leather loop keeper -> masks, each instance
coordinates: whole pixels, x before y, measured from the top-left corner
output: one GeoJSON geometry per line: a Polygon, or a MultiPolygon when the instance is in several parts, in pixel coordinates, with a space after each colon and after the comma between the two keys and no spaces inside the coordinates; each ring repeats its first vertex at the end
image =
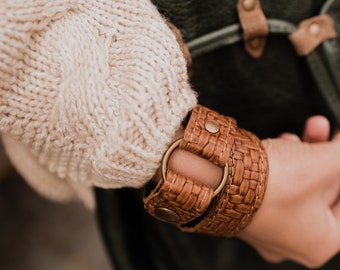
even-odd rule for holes
{"type": "Polygon", "coordinates": [[[322,43],[324,40],[332,39],[337,37],[337,33],[335,27],[334,21],[333,21],[332,17],[327,14],[316,16],[305,20],[300,23],[296,31],[290,35],[289,34],[289,39],[293,45],[296,51],[299,56],[306,56],[322,43]]]}
{"type": "Polygon", "coordinates": [[[212,189],[199,184],[190,179],[176,173],[168,169],[166,178],[159,181],[157,185],[144,199],[144,206],[147,212],[154,217],[162,221],[177,224],[185,224],[192,221],[203,214],[209,206],[213,196],[213,191],[212,189]],[[159,214],[159,209],[166,209],[168,214],[171,215],[165,217],[159,214]]]}
{"type": "Polygon", "coordinates": [[[266,38],[269,32],[269,29],[265,15],[261,7],[259,0],[239,0],[237,4],[237,9],[239,18],[243,31],[244,40],[245,44],[245,49],[248,53],[248,54],[254,58],[258,58],[262,56],[266,43],[266,38]]]}
{"type": "Polygon", "coordinates": [[[268,175],[268,162],[266,153],[259,139],[253,134],[245,130],[238,128],[234,119],[219,114],[202,106],[197,106],[192,112],[179,147],[196,154],[212,162],[219,167],[228,167],[226,184],[222,185],[221,191],[214,197],[214,190],[186,177],[169,170],[166,173],[152,190],[147,192],[144,198],[144,204],[146,211],[156,218],[176,224],[181,230],[185,231],[229,237],[235,236],[250,223],[253,216],[262,203],[266,188],[268,175]]]}

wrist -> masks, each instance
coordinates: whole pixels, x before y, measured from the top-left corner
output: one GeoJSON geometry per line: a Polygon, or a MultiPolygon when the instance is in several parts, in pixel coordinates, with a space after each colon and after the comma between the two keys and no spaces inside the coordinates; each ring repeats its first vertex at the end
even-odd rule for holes
{"type": "Polygon", "coordinates": [[[175,149],[169,159],[168,168],[173,171],[200,183],[206,186],[215,190],[218,186],[222,178],[223,173],[223,169],[203,158],[188,151],[181,149],[175,149]]]}
{"type": "MultiPolygon", "coordinates": [[[[172,153],[169,158],[168,164],[168,168],[173,171],[179,174],[189,178],[214,190],[218,187],[221,181],[223,174],[223,169],[208,160],[190,152],[179,148],[176,148],[172,153]]],[[[184,133],[184,129],[181,127],[176,131],[173,142],[183,137],[184,133]]],[[[157,182],[160,178],[160,169],[157,173],[157,177],[154,178],[157,182]]]]}

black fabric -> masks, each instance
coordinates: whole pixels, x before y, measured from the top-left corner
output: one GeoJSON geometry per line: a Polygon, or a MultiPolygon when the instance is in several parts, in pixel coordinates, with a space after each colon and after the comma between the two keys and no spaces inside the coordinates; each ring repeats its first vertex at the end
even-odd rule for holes
{"type": "Polygon", "coordinates": [[[300,266],[288,262],[278,265],[274,265],[264,262],[257,254],[254,250],[242,242],[236,239],[217,238],[204,235],[183,233],[173,226],[156,220],[144,212],[141,198],[142,194],[142,190],[127,189],[115,190],[96,189],[98,209],[98,216],[101,228],[112,263],[115,270],[201,270],[251,269],[265,270],[268,269],[283,270],[287,269],[292,270],[296,270],[305,269],[300,266]]]}
{"type": "MultiPolygon", "coordinates": [[[[245,53],[241,42],[211,52],[193,59],[193,69],[192,86],[199,94],[199,102],[222,113],[236,118],[240,127],[246,128],[261,137],[274,137],[284,131],[300,133],[304,122],[308,116],[315,114],[324,114],[332,119],[329,108],[323,99],[307,66],[304,58],[298,58],[286,37],[278,35],[270,35],[263,57],[255,60],[245,53]]],[[[253,249],[237,239],[216,238],[204,235],[183,233],[173,226],[153,219],[145,213],[142,204],[142,190],[125,189],[111,190],[96,189],[96,195],[99,223],[104,240],[115,270],[180,270],[259,269],[292,270],[305,268],[293,263],[271,264],[263,261],[253,249]]],[[[186,41],[228,25],[237,21],[235,6],[237,0],[152,0],[163,14],[178,27],[182,29],[186,41]]],[[[319,0],[299,1],[266,0],[261,2],[266,15],[272,18],[285,19],[295,24],[304,19],[318,14],[324,1],[319,0]]],[[[340,262],[340,257],[338,256],[321,269],[337,269],[340,262]]]]}
{"type": "Polygon", "coordinates": [[[304,122],[308,116],[315,114],[322,114],[328,116],[332,121],[332,116],[316,85],[304,58],[297,58],[295,52],[285,36],[269,36],[264,54],[260,59],[253,59],[244,52],[243,44],[239,43],[219,49],[194,59],[193,58],[192,86],[199,94],[199,102],[226,115],[234,117],[240,127],[248,129],[260,137],[274,137],[285,131],[300,133],[304,122]]]}
{"type": "MultiPolygon", "coordinates": [[[[306,268],[294,263],[288,262],[273,264],[266,262],[248,245],[236,239],[217,238],[204,235],[183,233],[174,226],[155,220],[144,211],[142,203],[142,190],[126,189],[108,190],[96,189],[96,196],[98,209],[97,213],[99,224],[112,265],[113,270],[239,270],[243,269],[264,270],[308,270],[306,268]]],[[[340,256],[336,256],[319,270],[331,270],[338,269],[340,262],[340,256]]]]}

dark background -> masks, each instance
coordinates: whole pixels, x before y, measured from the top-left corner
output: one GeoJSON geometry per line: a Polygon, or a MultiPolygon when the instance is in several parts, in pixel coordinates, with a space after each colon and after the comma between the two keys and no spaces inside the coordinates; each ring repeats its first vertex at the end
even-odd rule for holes
{"type": "Polygon", "coordinates": [[[79,203],[60,204],[48,201],[35,193],[10,166],[6,166],[7,162],[0,150],[0,270],[7,270],[98,270],[109,270],[110,268],[97,227],[94,214],[87,210],[79,203]]]}

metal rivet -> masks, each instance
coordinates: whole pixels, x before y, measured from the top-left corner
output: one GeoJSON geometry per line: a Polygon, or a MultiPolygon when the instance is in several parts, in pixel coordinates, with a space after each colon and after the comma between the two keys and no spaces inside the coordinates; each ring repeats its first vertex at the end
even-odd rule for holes
{"type": "Polygon", "coordinates": [[[213,134],[218,132],[220,128],[220,125],[216,122],[212,120],[209,120],[205,122],[205,128],[208,132],[213,133],[213,134]]]}
{"type": "Polygon", "coordinates": [[[309,31],[311,35],[315,36],[319,34],[320,30],[320,28],[319,24],[315,23],[312,23],[309,27],[309,31]]]}
{"type": "Polygon", "coordinates": [[[155,209],[155,214],[160,220],[172,223],[175,223],[179,221],[180,219],[180,217],[173,211],[167,208],[164,208],[160,207],[155,209]]]}
{"type": "Polygon", "coordinates": [[[244,10],[248,11],[252,11],[255,8],[256,4],[256,0],[243,0],[242,7],[243,5],[244,10]]]}

